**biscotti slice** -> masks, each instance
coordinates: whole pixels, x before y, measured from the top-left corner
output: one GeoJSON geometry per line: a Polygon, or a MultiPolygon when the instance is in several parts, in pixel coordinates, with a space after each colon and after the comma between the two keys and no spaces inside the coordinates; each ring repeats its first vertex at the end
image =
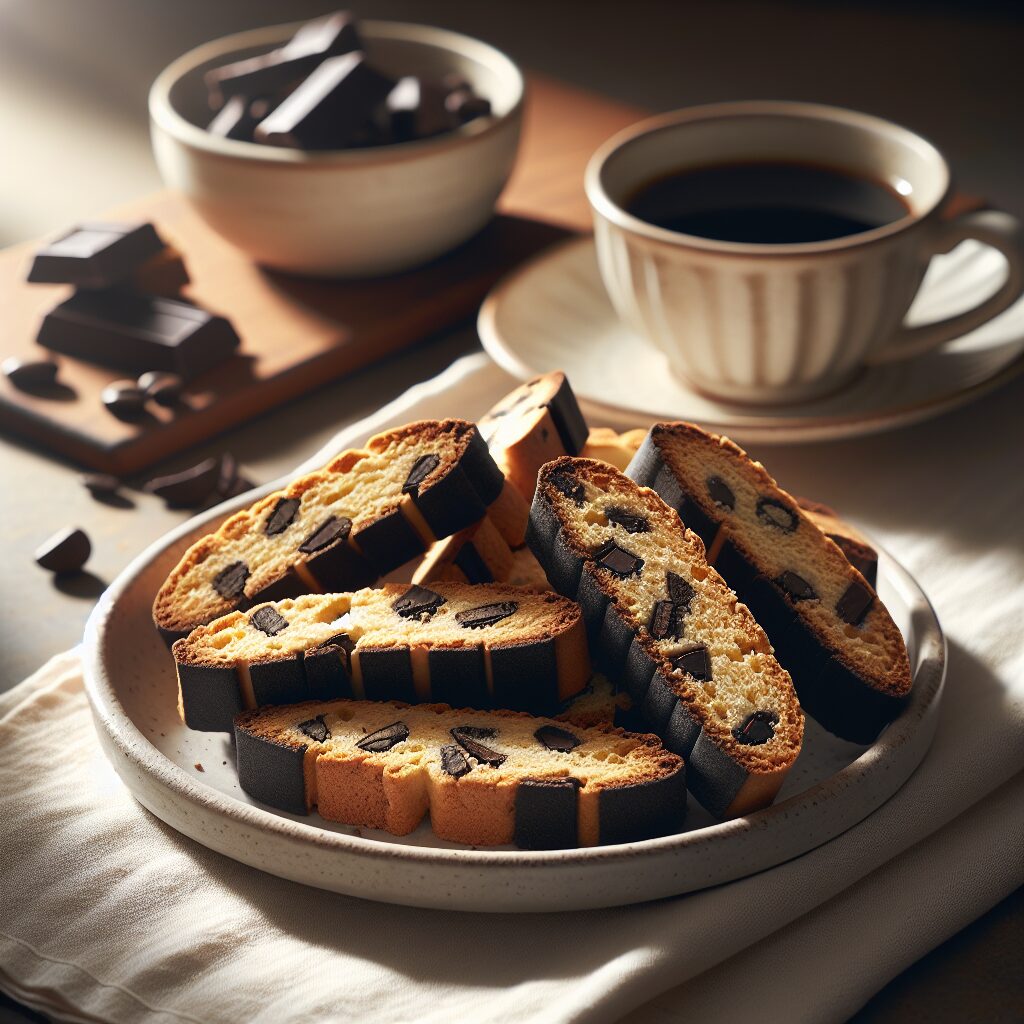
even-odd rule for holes
{"type": "Polygon", "coordinates": [[[346,594],[312,595],[265,604],[247,612],[235,612],[200,627],[172,646],[179,679],[179,707],[185,724],[198,730],[230,730],[233,716],[247,708],[316,698],[399,699],[411,702],[443,701],[473,707],[500,707],[537,712],[551,711],[587,686],[591,673],[586,637],[578,606],[555,593],[501,585],[438,584],[429,589],[409,584],[393,584],[346,594]]]}
{"type": "Polygon", "coordinates": [[[705,559],[703,543],[653,491],[642,488],[609,465],[592,460],[562,458],[542,468],[531,512],[528,541],[555,588],[580,604],[600,667],[627,691],[649,728],[661,735],[669,750],[686,757],[689,789],[710,812],[725,817],[737,816],[770,803],[800,751],[804,720],[788,673],[775,660],[766,634],[705,559]]]}
{"type": "Polygon", "coordinates": [[[431,543],[480,520],[508,488],[476,426],[461,420],[419,421],[371,438],[365,449],[345,451],[321,470],[298,479],[228,519],[218,530],[193,544],[159,590],[154,603],[154,622],[169,641],[232,609],[305,593],[360,589],[427,549],[431,543]]]}
{"type": "Polygon", "coordinates": [[[235,728],[238,776],[242,788],[256,800],[295,814],[307,813],[315,806],[324,819],[406,835],[416,828],[428,812],[434,833],[443,840],[472,845],[514,844],[525,849],[550,849],[634,841],[674,832],[685,817],[685,774],[683,760],[665,750],[655,736],[628,733],[611,727],[585,728],[508,711],[486,712],[453,709],[447,706],[336,700],[249,712],[237,717],[235,728]]]}
{"type": "MultiPolygon", "coordinates": [[[[558,370],[535,378],[512,391],[479,420],[479,427],[492,455],[513,490],[524,496],[524,504],[532,499],[538,471],[544,463],[562,455],[576,455],[588,437],[587,427],[565,374],[558,370]]],[[[517,519],[518,537],[502,519],[504,506],[491,511],[487,519],[434,545],[415,572],[414,582],[426,584],[436,580],[453,580],[474,583],[511,580],[515,563],[517,576],[522,580],[524,562],[530,582],[543,582],[543,573],[529,552],[520,552],[525,541],[526,518],[517,519]]]]}
{"type": "Polygon", "coordinates": [[[803,497],[794,497],[796,502],[813,524],[836,544],[850,563],[863,575],[873,589],[877,586],[878,553],[864,535],[840,517],[836,511],[829,506],[803,497]]]}
{"type": "Polygon", "coordinates": [[[766,630],[781,663],[792,673],[803,708],[834,734],[866,744],[900,711],[911,688],[909,660],[901,633],[872,588],[838,548],[763,468],[732,442],[685,423],[666,423],[653,426],[627,473],[635,480],[653,487],[704,540],[711,560],[766,630]]]}

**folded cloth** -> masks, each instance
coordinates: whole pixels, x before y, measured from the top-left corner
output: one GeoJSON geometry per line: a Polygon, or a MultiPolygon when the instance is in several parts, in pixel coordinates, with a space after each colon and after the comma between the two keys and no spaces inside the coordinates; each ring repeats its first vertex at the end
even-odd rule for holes
{"type": "MultiPolygon", "coordinates": [[[[1024,548],[1020,535],[1024,480],[1007,478],[1006,490],[985,489],[986,469],[969,449],[948,448],[945,468],[959,484],[960,507],[918,457],[905,458],[896,484],[876,495],[880,513],[903,488],[948,527],[923,536],[894,526],[880,534],[931,593],[950,639],[949,675],[935,740],[924,762],[897,794],[863,822],[815,851],[757,875],[690,896],[627,908],[558,915],[474,915],[378,905],[280,880],[225,858],[176,833],[134,802],[105,759],[94,734],[76,651],[60,656],[0,700],[0,989],[56,1018],[87,1021],[316,1021],[345,1017],[360,1021],[612,1021],[648,1003],[633,1019],[680,1020],[702,1010],[722,1020],[756,1013],[759,1022],[844,1019],[898,972],[1024,882],[1020,843],[1024,829],[1024,548]]],[[[911,445],[890,440],[866,442],[877,481],[892,473],[911,445]]],[[[830,500],[827,478],[805,491],[830,500]]],[[[992,438],[990,466],[999,464],[1001,439],[992,438]]],[[[501,373],[481,363],[479,374],[501,373]]]]}

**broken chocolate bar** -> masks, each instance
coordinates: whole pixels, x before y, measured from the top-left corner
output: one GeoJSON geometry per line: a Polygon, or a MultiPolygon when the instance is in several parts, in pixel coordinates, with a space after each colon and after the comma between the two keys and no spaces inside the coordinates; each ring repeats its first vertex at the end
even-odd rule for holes
{"type": "Polygon", "coordinates": [[[269,144],[306,149],[336,149],[345,147],[370,120],[375,107],[385,99],[394,87],[394,81],[372,68],[359,52],[324,60],[255,130],[255,140],[269,144]]]}
{"type": "Polygon", "coordinates": [[[172,371],[187,380],[228,358],[239,345],[239,338],[229,321],[185,301],[138,294],[122,288],[91,291],[79,291],[56,307],[44,318],[37,339],[43,347],[103,366],[137,372],[152,370],[172,371]]]}
{"type": "Polygon", "coordinates": [[[274,105],[271,101],[263,98],[251,100],[242,96],[235,96],[227,101],[207,127],[210,133],[225,138],[244,141],[252,141],[255,127],[267,117],[274,105]]]}
{"type": "Polygon", "coordinates": [[[89,223],[77,227],[37,252],[28,276],[29,283],[66,283],[82,288],[104,288],[114,285],[128,277],[131,273],[166,247],[152,224],[89,223]]]}
{"type": "Polygon", "coordinates": [[[415,76],[402,77],[387,97],[386,106],[389,116],[391,131],[396,141],[406,141],[433,136],[454,129],[455,121],[445,105],[447,90],[443,87],[415,76]]]}

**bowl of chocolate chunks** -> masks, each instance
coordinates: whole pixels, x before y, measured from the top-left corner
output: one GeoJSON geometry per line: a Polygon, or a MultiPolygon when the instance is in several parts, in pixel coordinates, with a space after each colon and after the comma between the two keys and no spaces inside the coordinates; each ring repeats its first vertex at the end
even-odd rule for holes
{"type": "Polygon", "coordinates": [[[238,33],[200,46],[174,61],[155,81],[149,95],[152,142],[164,181],[184,194],[210,227],[261,265],[293,273],[325,277],[366,277],[403,271],[425,263],[460,244],[486,225],[514,163],[521,127],[524,86],[522,74],[509,58],[488,44],[454,32],[421,25],[355,19],[344,11],[317,20],[238,33]]]}

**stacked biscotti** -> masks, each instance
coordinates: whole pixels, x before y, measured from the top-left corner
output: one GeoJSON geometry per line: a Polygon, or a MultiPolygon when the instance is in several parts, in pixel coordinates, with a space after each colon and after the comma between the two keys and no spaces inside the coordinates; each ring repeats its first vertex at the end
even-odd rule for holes
{"type": "Polygon", "coordinates": [[[909,661],[903,637],[869,582],[855,566],[858,555],[869,572],[874,568],[862,544],[855,547],[855,538],[842,537],[847,553],[818,527],[810,515],[824,516],[820,510],[807,511],[736,444],[686,423],[666,423],[653,426],[626,472],[633,480],[653,488],[706,543],[709,558],[766,631],[778,657],[794,678],[802,706],[825,727],[844,738],[868,744],[901,709],[912,687],[909,661]]]}

